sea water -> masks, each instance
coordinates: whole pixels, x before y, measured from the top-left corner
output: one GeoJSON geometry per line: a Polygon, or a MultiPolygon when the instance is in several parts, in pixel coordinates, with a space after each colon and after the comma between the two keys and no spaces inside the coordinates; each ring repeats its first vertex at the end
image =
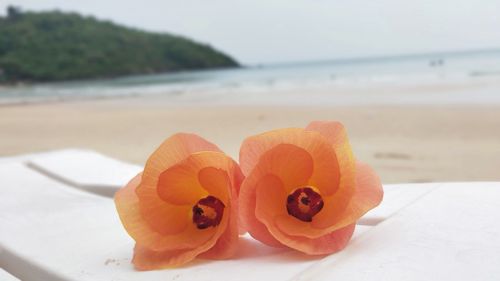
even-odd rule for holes
{"type": "Polygon", "coordinates": [[[160,95],[172,103],[247,104],[303,104],[374,103],[478,103],[483,104],[500,103],[499,83],[488,83],[484,80],[500,82],[500,49],[480,51],[426,54],[371,58],[348,59],[316,62],[294,63],[274,65],[257,65],[231,69],[194,71],[160,74],[138,75],[119,78],[10,86],[0,86],[0,104],[24,103],[59,100],[87,99],[134,96],[160,95]],[[478,86],[471,90],[470,84],[478,86]],[[411,92],[419,86],[421,90],[411,92]]]}

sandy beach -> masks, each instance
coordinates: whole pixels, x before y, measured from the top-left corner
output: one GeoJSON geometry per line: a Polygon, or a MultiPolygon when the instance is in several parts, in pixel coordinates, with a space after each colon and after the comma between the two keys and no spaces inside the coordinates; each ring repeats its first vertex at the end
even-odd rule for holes
{"type": "Polygon", "coordinates": [[[240,143],[246,136],[281,127],[302,127],[312,120],[338,120],[346,124],[356,157],[372,165],[380,175],[384,183],[444,181],[479,181],[500,180],[500,105],[437,105],[433,106],[387,105],[368,106],[362,105],[330,106],[289,106],[175,105],[160,97],[131,97],[118,99],[41,103],[37,104],[1,106],[0,111],[0,156],[4,156],[66,148],[81,148],[92,149],[119,159],[139,164],[143,164],[150,153],[168,136],[179,131],[197,133],[216,143],[229,154],[237,158],[240,143]]]}

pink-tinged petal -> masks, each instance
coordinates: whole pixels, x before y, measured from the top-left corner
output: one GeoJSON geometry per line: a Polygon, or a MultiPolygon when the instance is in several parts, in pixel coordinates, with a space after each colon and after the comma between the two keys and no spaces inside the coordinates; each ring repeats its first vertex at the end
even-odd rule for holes
{"type": "MultiPolygon", "coordinates": [[[[373,171],[369,165],[356,161],[356,187],[347,207],[337,213],[332,218],[333,224],[328,226],[328,229],[336,229],[355,222],[367,212],[377,206],[383,200],[383,188],[380,179],[377,174],[373,171]]],[[[318,227],[324,226],[320,223],[315,224],[313,221],[313,226],[318,227]]],[[[333,200],[331,204],[336,204],[333,200]]],[[[344,199],[336,198],[338,200],[342,200],[344,199]]]]}
{"type": "Polygon", "coordinates": [[[246,138],[242,144],[240,150],[240,166],[244,174],[248,176],[253,169],[257,164],[262,154],[279,144],[287,143],[291,143],[289,139],[295,138],[293,137],[303,131],[303,129],[297,128],[290,128],[286,129],[280,129],[267,132],[257,135],[246,138]]]}
{"type": "Polygon", "coordinates": [[[144,172],[133,179],[127,186],[116,193],[115,202],[121,220],[126,230],[136,242],[133,262],[137,268],[143,270],[177,266],[185,264],[200,255],[210,258],[227,258],[235,252],[238,236],[238,209],[237,198],[240,185],[244,177],[236,163],[224,154],[214,145],[195,135],[185,134],[177,134],[166,140],[153,154],[148,161],[144,172]],[[205,218],[198,212],[199,204],[208,204],[208,202],[217,202],[217,222],[212,225],[199,226],[205,218]],[[196,218],[193,214],[194,206],[197,206],[196,218]]]}
{"type": "Polygon", "coordinates": [[[298,187],[306,186],[313,172],[313,159],[307,151],[294,145],[288,144],[280,144],[267,151],[261,158],[257,166],[261,174],[272,175],[276,176],[282,183],[284,188],[287,192],[291,192],[298,187]]]}
{"type": "Polygon", "coordinates": [[[312,121],[305,129],[311,131],[316,131],[320,133],[328,139],[328,140],[334,147],[336,149],[345,145],[349,143],[347,133],[344,126],[340,122],[334,121],[312,121]]]}
{"type": "Polygon", "coordinates": [[[356,166],[355,161],[345,128],[341,123],[334,121],[313,121],[306,128],[307,131],[311,131],[318,132],[327,139],[334,149],[338,163],[340,177],[339,186],[335,193],[327,194],[323,194],[324,206],[322,211],[316,215],[312,223],[313,228],[323,229],[327,228],[331,230],[339,228],[332,226],[340,219],[340,215],[347,207],[351,198],[355,192],[356,182],[356,166]]]}
{"type": "Polygon", "coordinates": [[[259,181],[256,186],[256,202],[255,215],[257,219],[265,224],[273,222],[275,217],[281,215],[288,215],[286,207],[287,199],[287,193],[284,186],[283,182],[277,177],[273,175],[269,174],[269,175],[262,177],[259,181]]]}
{"type": "Polygon", "coordinates": [[[194,206],[199,199],[207,196],[208,192],[201,186],[197,176],[198,172],[197,167],[193,165],[192,161],[189,162],[184,160],[178,164],[171,167],[161,173],[158,180],[157,189],[158,196],[169,204],[194,206]]]}
{"type": "Polygon", "coordinates": [[[136,244],[134,248],[134,254],[132,262],[137,270],[153,270],[167,268],[172,268],[180,266],[190,262],[195,259],[198,254],[199,256],[199,248],[191,249],[184,249],[161,251],[156,251],[150,250],[140,245],[136,244]]]}
{"type": "Polygon", "coordinates": [[[226,229],[222,235],[218,239],[215,245],[206,252],[200,255],[201,258],[214,259],[226,259],[232,257],[236,253],[237,249],[239,236],[238,213],[238,201],[235,193],[232,194],[229,222],[229,223],[226,229]]]}
{"type": "MultiPolygon", "coordinates": [[[[275,130],[247,138],[243,143],[240,150],[240,165],[244,174],[248,176],[258,166],[262,169],[267,169],[266,173],[276,173],[270,170],[276,170],[289,165],[289,161],[300,157],[304,163],[300,164],[304,167],[309,167],[305,163],[312,161],[312,174],[306,184],[311,185],[320,190],[326,196],[333,194],[339,187],[340,175],[340,171],[335,151],[330,143],[323,135],[318,132],[295,128],[275,130]],[[296,147],[295,151],[283,149],[280,157],[275,156],[276,161],[269,161],[269,156],[267,161],[261,161],[267,153],[279,146],[288,147],[296,147]],[[303,153],[298,154],[300,149],[308,153],[310,157],[308,157],[303,153]],[[286,153],[290,154],[290,157],[286,156],[286,153]]],[[[280,177],[287,187],[296,175],[298,169],[288,172],[283,168],[280,177]]],[[[293,164],[300,163],[297,159],[293,164]]]]}
{"type": "Polygon", "coordinates": [[[162,143],[158,149],[150,156],[146,164],[142,178],[141,184],[136,191],[140,198],[144,189],[157,189],[160,174],[164,172],[168,169],[184,160],[194,153],[204,151],[215,151],[220,152],[219,148],[213,144],[194,134],[179,133],[170,137],[162,143]]]}
{"type": "Polygon", "coordinates": [[[119,216],[125,228],[131,237],[145,247],[152,250],[172,250],[197,247],[214,237],[216,230],[211,228],[200,231],[191,221],[191,208],[185,208],[185,214],[175,208],[179,207],[167,204],[157,197],[154,193],[150,196],[145,195],[144,200],[140,202],[135,190],[141,180],[139,174],[124,188],[118,191],[115,195],[115,202],[119,216]],[[149,207],[148,213],[155,214],[146,219],[141,212],[141,203],[149,207]],[[162,220],[161,214],[165,214],[166,217],[162,220]],[[158,206],[155,206],[158,202],[162,203],[158,206]],[[153,222],[152,219],[158,220],[153,222]],[[149,198],[153,200],[146,200],[149,198]],[[174,214],[173,216],[169,212],[174,214]]]}
{"type": "Polygon", "coordinates": [[[229,176],[225,170],[211,166],[200,169],[198,173],[198,181],[201,185],[203,189],[211,195],[219,199],[223,202],[228,202],[229,197],[231,189],[231,185],[229,176]]]}
{"type": "Polygon", "coordinates": [[[289,235],[294,236],[301,236],[309,238],[317,238],[325,235],[332,231],[327,228],[316,228],[312,226],[311,222],[305,222],[298,219],[288,214],[284,215],[283,214],[275,217],[274,222],[279,230],[289,235]]]}
{"type": "Polygon", "coordinates": [[[351,238],[355,228],[355,224],[352,224],[317,238],[311,238],[296,236],[292,236],[284,233],[275,227],[270,227],[269,230],[280,242],[289,247],[310,255],[321,255],[334,253],[343,249],[348,243],[351,238]]]}
{"type": "Polygon", "coordinates": [[[255,185],[258,183],[254,182],[257,179],[254,177],[252,178],[246,178],[243,182],[240,191],[239,201],[240,217],[240,222],[243,228],[247,230],[252,237],[258,240],[267,245],[274,247],[285,247],[271,235],[264,224],[256,218],[255,214],[256,206],[256,192],[255,185]]]}
{"type": "Polygon", "coordinates": [[[216,231],[212,238],[200,245],[194,248],[188,248],[169,250],[152,250],[137,243],[134,249],[134,256],[132,262],[138,270],[151,270],[156,269],[177,267],[185,264],[191,261],[198,256],[206,252],[213,247],[214,247],[218,240],[228,227],[229,215],[225,215],[220,225],[216,228],[216,231]]]}
{"type": "MultiPolygon", "coordinates": [[[[140,207],[137,196],[135,192],[141,181],[142,172],[135,177],[123,188],[118,191],[115,195],[115,203],[122,222],[127,229],[130,228],[147,223],[147,220],[143,219],[140,214],[140,207]],[[133,217],[133,221],[139,220],[142,221],[138,224],[131,223],[132,219],[133,217]]],[[[188,217],[192,209],[188,206],[176,206],[162,203],[157,210],[152,212],[151,222],[158,221],[159,223],[149,228],[161,234],[166,234],[164,235],[179,233],[186,229],[188,221],[186,220],[178,220],[179,217],[188,217]]]]}

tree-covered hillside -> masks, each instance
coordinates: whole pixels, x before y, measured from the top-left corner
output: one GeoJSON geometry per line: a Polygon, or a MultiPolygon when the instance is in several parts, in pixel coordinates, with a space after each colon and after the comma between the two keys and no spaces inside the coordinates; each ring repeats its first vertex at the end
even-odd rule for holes
{"type": "Polygon", "coordinates": [[[165,34],[150,33],[120,26],[110,22],[97,20],[92,17],[84,17],[74,13],[50,12],[20,12],[18,8],[9,7],[7,17],[0,17],[0,82],[33,81],[48,81],[110,77],[132,74],[137,74],[238,66],[233,59],[209,46],[197,43],[182,37],[165,34]]]}

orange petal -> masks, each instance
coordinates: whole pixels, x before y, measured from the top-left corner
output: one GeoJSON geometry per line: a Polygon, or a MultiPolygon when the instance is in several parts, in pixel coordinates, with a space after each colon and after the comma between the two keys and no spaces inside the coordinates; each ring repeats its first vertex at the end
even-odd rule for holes
{"type": "MultiPolygon", "coordinates": [[[[274,228],[275,218],[285,217],[297,221],[299,221],[288,214],[286,208],[287,192],[286,192],[283,184],[279,178],[273,175],[267,175],[260,179],[256,186],[256,198],[255,215],[258,220],[268,228],[274,228]]],[[[282,243],[279,237],[273,236],[274,239],[276,239],[282,243]]],[[[252,234],[253,230],[249,232],[252,234]]]]}
{"type": "Polygon", "coordinates": [[[166,268],[177,267],[185,264],[191,261],[196,257],[214,247],[219,239],[228,227],[229,215],[225,215],[220,225],[216,228],[217,230],[213,237],[211,239],[195,248],[178,249],[174,250],[155,251],[141,245],[137,244],[134,249],[134,256],[132,261],[136,268],[140,270],[148,270],[166,268]]]}
{"type": "Polygon", "coordinates": [[[179,267],[177,266],[183,265],[195,259],[199,252],[200,248],[194,249],[184,249],[165,251],[153,251],[141,246],[140,247],[137,243],[134,248],[134,254],[132,262],[137,270],[152,270],[157,269],[179,267]]]}
{"type": "Polygon", "coordinates": [[[140,175],[138,175],[124,188],[118,191],[115,195],[115,203],[122,223],[129,234],[134,240],[149,249],[156,250],[173,250],[187,248],[194,248],[204,243],[213,238],[216,232],[214,228],[210,228],[200,231],[191,221],[191,208],[186,209],[186,214],[174,213],[178,215],[171,216],[172,220],[163,220],[163,224],[151,223],[142,216],[141,208],[142,204],[149,207],[148,211],[156,218],[158,222],[162,222],[160,215],[157,219],[157,213],[169,215],[169,212],[175,212],[175,206],[169,205],[159,198],[154,193],[149,196],[145,195],[144,199],[140,202],[135,190],[140,181],[140,175]],[[157,207],[158,201],[160,205],[157,207]]]}
{"type": "Polygon", "coordinates": [[[228,202],[229,194],[231,190],[231,185],[229,177],[225,170],[217,168],[211,166],[200,169],[198,173],[198,180],[201,185],[206,192],[211,195],[216,197],[225,203],[228,202]]]}
{"type": "Polygon", "coordinates": [[[208,194],[205,189],[202,188],[198,179],[198,170],[192,163],[185,161],[180,162],[180,163],[169,168],[165,171],[161,173],[158,180],[157,189],[158,196],[163,200],[169,203],[177,205],[186,205],[193,206],[199,199],[207,196],[208,194]]]}
{"type": "Polygon", "coordinates": [[[311,131],[316,131],[320,133],[328,139],[328,140],[334,147],[336,149],[345,145],[349,143],[346,131],[344,127],[340,122],[334,121],[312,121],[305,129],[311,131]]]}
{"type": "Polygon", "coordinates": [[[232,186],[239,186],[239,183],[232,185],[231,180],[226,171],[229,171],[233,175],[233,181],[240,180],[234,177],[238,177],[241,173],[236,163],[223,153],[206,151],[192,154],[183,161],[169,168],[161,174],[158,183],[158,193],[159,197],[169,203],[182,205],[185,204],[192,206],[200,199],[205,197],[209,194],[218,198],[225,203],[228,202],[228,196],[232,186]]]}
{"type": "Polygon", "coordinates": [[[287,136],[294,136],[303,130],[299,128],[289,128],[287,129],[280,129],[267,132],[257,135],[246,138],[241,145],[239,158],[240,166],[244,174],[248,176],[258,162],[262,154],[266,152],[270,149],[279,144],[286,143],[287,136]]]}
{"type": "Polygon", "coordinates": [[[383,188],[379,177],[372,168],[368,165],[357,160],[356,165],[356,192],[349,205],[348,210],[352,213],[358,213],[354,216],[358,218],[360,217],[370,210],[379,205],[383,198],[383,188]]]}
{"type": "MultiPolygon", "coordinates": [[[[232,171],[232,173],[230,173],[230,177],[232,192],[232,198],[239,198],[240,190],[241,185],[245,177],[244,176],[239,166],[236,162],[233,161],[234,165],[234,167],[232,171]]],[[[235,218],[237,218],[238,231],[239,235],[244,235],[247,231],[247,230],[243,225],[241,222],[239,214],[240,214],[239,209],[240,208],[239,199],[237,199],[232,203],[233,205],[233,209],[234,209],[236,213],[235,218]]]]}
{"type": "MultiPolygon", "coordinates": [[[[180,232],[186,224],[186,222],[190,215],[190,208],[193,206],[184,206],[178,207],[168,204],[158,196],[157,187],[160,175],[164,171],[185,159],[193,153],[201,151],[220,151],[216,146],[196,135],[192,134],[179,133],[172,136],[165,140],[156,151],[152,154],[148,160],[139,185],[134,190],[137,195],[141,200],[137,199],[139,208],[139,212],[133,213],[137,216],[137,220],[142,220],[141,216],[149,225],[148,229],[163,234],[171,234],[180,232]]],[[[156,246],[161,247],[158,244],[159,238],[153,239],[154,235],[150,235],[148,240],[152,243],[153,240],[157,242],[156,246]]],[[[138,240],[138,236],[133,238],[138,240]]]]}
{"type": "Polygon", "coordinates": [[[277,177],[273,176],[266,176],[259,181],[256,187],[256,203],[255,214],[258,220],[264,224],[272,236],[281,243],[289,247],[311,255],[327,254],[335,252],[343,249],[350,239],[354,230],[355,224],[330,232],[313,228],[305,222],[295,225],[297,227],[300,225],[307,235],[313,230],[317,236],[320,230],[325,234],[313,238],[301,236],[295,236],[290,233],[282,231],[276,223],[276,218],[278,218],[286,216],[292,220],[299,221],[287,214],[286,207],[286,202],[287,194],[284,189],[283,185],[277,177]]]}
{"type": "Polygon", "coordinates": [[[162,143],[158,149],[150,156],[146,164],[143,175],[141,184],[136,191],[140,198],[143,190],[148,189],[156,190],[160,174],[167,170],[169,168],[179,163],[194,153],[202,151],[216,151],[220,152],[219,148],[213,144],[196,135],[192,134],[179,133],[170,137],[162,143]]]}
{"type": "Polygon", "coordinates": [[[343,227],[356,221],[367,212],[377,206],[382,201],[383,195],[383,189],[379,178],[375,172],[367,165],[358,161],[356,163],[356,187],[353,195],[349,201],[347,207],[340,211],[332,211],[333,208],[326,208],[328,204],[332,206],[336,204],[336,200],[348,200],[346,199],[330,197],[329,202],[325,202],[325,211],[338,215],[327,216],[323,216],[312,222],[313,226],[318,227],[327,227],[330,229],[336,229],[343,227]]]}
{"type": "Polygon", "coordinates": [[[286,215],[279,216],[275,218],[276,224],[281,231],[289,235],[298,236],[302,236],[310,238],[316,238],[355,222],[363,215],[381,202],[383,195],[382,186],[378,177],[369,166],[360,162],[356,162],[356,188],[354,193],[351,198],[347,197],[334,196],[329,198],[325,203],[325,206],[321,212],[324,212],[323,216],[318,216],[314,218],[312,223],[308,223],[302,222],[290,216],[286,215]],[[348,202],[347,207],[343,208],[337,207],[336,201],[344,201],[348,202]],[[320,218],[328,218],[331,220],[322,223],[320,218]]]}
{"type": "Polygon", "coordinates": [[[149,159],[143,174],[136,177],[124,188],[117,192],[115,198],[116,206],[124,227],[137,243],[133,261],[138,269],[151,269],[176,266],[186,263],[203,253],[208,257],[227,257],[234,251],[238,236],[237,197],[239,186],[244,178],[238,165],[215,146],[195,135],[177,134],[166,140],[149,159]],[[226,203],[222,220],[218,226],[199,230],[192,221],[192,206],[208,194],[212,194],[226,203]]]}
{"type": "Polygon", "coordinates": [[[350,144],[348,140],[347,133],[344,127],[340,122],[332,121],[312,121],[306,128],[306,130],[318,132],[328,140],[334,149],[338,164],[340,176],[339,187],[334,194],[322,194],[325,205],[322,211],[315,216],[312,225],[317,228],[338,229],[332,226],[335,221],[339,219],[338,216],[347,206],[355,191],[356,179],[356,165],[350,144]]]}
{"type": "MultiPolygon", "coordinates": [[[[162,234],[174,234],[183,231],[187,226],[187,219],[178,219],[181,217],[189,217],[191,207],[187,206],[180,206],[164,205],[162,201],[161,204],[157,209],[157,211],[153,210],[151,220],[154,221],[158,221],[159,223],[150,228],[162,234]]],[[[133,216],[140,220],[140,208],[137,196],[135,192],[141,181],[142,172],[135,177],[123,188],[118,191],[115,195],[115,202],[121,219],[125,227],[128,228],[130,219],[128,216],[133,216]]],[[[148,206],[155,208],[154,204],[148,206]]]]}
{"type": "Polygon", "coordinates": [[[231,205],[229,199],[230,195],[236,198],[239,191],[239,188],[244,177],[237,163],[229,157],[223,153],[217,152],[199,152],[190,156],[189,158],[196,167],[198,172],[197,176],[202,188],[212,195],[217,197],[227,205],[225,206],[231,205]]]}
{"type": "Polygon", "coordinates": [[[215,245],[206,252],[200,255],[201,258],[214,259],[226,259],[232,257],[236,252],[238,244],[239,229],[238,220],[238,201],[235,193],[233,193],[230,212],[229,222],[228,226],[222,235],[218,239],[215,245]]]}
{"type": "Polygon", "coordinates": [[[274,222],[280,231],[289,235],[294,236],[301,236],[309,238],[317,238],[325,235],[331,232],[328,228],[316,228],[312,226],[310,222],[305,222],[298,219],[292,216],[287,214],[282,214],[284,215],[279,215],[274,218],[274,222]]]}
{"type": "Polygon", "coordinates": [[[257,178],[256,177],[250,178],[247,177],[243,182],[240,191],[239,201],[240,219],[243,228],[247,230],[252,237],[258,240],[267,245],[274,247],[285,247],[271,235],[264,224],[256,218],[255,214],[256,206],[256,191],[255,187],[257,178]]]}
{"type": "MultiPolygon", "coordinates": [[[[216,259],[226,259],[232,257],[237,250],[239,230],[238,223],[238,210],[237,189],[230,189],[230,179],[224,170],[211,167],[203,168],[199,173],[199,180],[202,185],[209,193],[227,203],[230,194],[230,199],[231,197],[229,224],[227,228],[217,241],[215,245],[206,252],[200,255],[201,258],[216,259]],[[231,190],[231,194],[227,193],[231,190]]],[[[238,181],[237,186],[241,183],[241,172],[237,169],[234,176],[236,181],[238,181]]]]}
{"type": "Polygon", "coordinates": [[[342,250],[347,244],[351,238],[355,228],[355,224],[352,224],[317,238],[310,238],[297,236],[293,236],[285,234],[275,227],[269,227],[270,232],[281,242],[286,246],[311,255],[317,255],[330,254],[342,250]]]}
{"type": "Polygon", "coordinates": [[[261,174],[276,175],[284,185],[283,186],[288,193],[299,187],[306,186],[313,172],[313,159],[307,151],[299,147],[289,144],[279,144],[274,147],[262,155],[257,167],[261,174]]]}
{"type": "MultiPolygon", "coordinates": [[[[278,176],[282,182],[286,182],[287,190],[291,191],[294,181],[296,185],[295,188],[305,185],[311,185],[319,189],[323,196],[334,193],[339,186],[338,172],[339,170],[335,154],[332,146],[319,132],[306,131],[302,129],[284,129],[266,133],[247,139],[244,143],[240,152],[240,159],[245,163],[253,163],[257,157],[257,163],[251,168],[251,172],[242,184],[240,197],[241,209],[240,216],[243,224],[254,238],[272,246],[283,246],[280,242],[270,234],[263,222],[255,217],[256,199],[256,186],[260,179],[270,174],[278,176]],[[311,158],[313,161],[314,171],[307,183],[297,179],[309,173],[311,158]],[[294,157],[286,157],[287,154],[294,157]]],[[[282,212],[275,216],[286,214],[286,199],[282,198],[283,205],[275,202],[282,212]]],[[[350,182],[344,180],[345,185],[350,182]]]]}
{"type": "Polygon", "coordinates": [[[286,208],[287,197],[287,193],[281,180],[277,177],[273,175],[267,175],[260,179],[256,186],[256,203],[255,214],[258,219],[265,224],[271,223],[274,221],[274,217],[281,215],[288,215],[286,208]]]}
{"type": "MultiPolygon", "coordinates": [[[[292,145],[306,151],[310,156],[313,161],[313,170],[310,178],[308,184],[317,188],[326,196],[334,193],[339,188],[340,174],[335,152],[332,146],[324,136],[317,132],[296,128],[291,128],[267,132],[262,134],[247,138],[243,143],[240,152],[240,165],[244,173],[248,176],[257,166],[261,162],[261,158],[272,149],[280,145],[292,145]]],[[[287,160],[280,160],[275,161],[277,167],[286,164],[287,160]]],[[[282,172],[289,177],[294,176],[292,172],[282,172]]],[[[282,177],[282,180],[287,181],[286,177],[282,177]]]]}

